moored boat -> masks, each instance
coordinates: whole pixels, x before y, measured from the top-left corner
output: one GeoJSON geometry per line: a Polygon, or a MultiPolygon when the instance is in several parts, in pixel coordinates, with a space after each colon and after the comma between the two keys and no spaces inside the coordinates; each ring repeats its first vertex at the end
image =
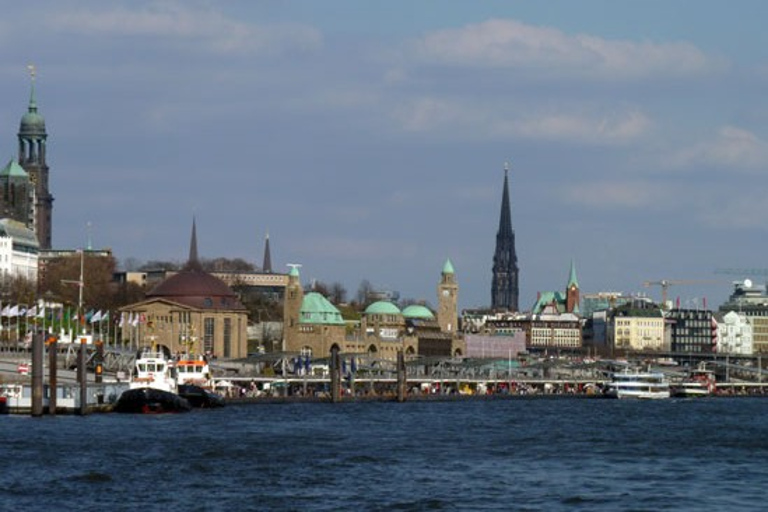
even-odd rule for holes
{"type": "Polygon", "coordinates": [[[178,394],[178,388],[172,363],[165,353],[151,349],[145,349],[138,352],[128,389],[121,394],[114,407],[114,412],[144,413],[188,412],[191,408],[190,403],[178,394]]]}
{"type": "Polygon", "coordinates": [[[611,382],[608,384],[605,395],[611,398],[629,398],[656,399],[671,398],[670,385],[666,375],[660,372],[631,370],[627,369],[625,371],[613,373],[611,382]]]}
{"type": "Polygon", "coordinates": [[[199,408],[208,408],[223,407],[225,404],[225,400],[223,396],[209,389],[193,384],[181,384],[178,386],[179,396],[187,400],[192,407],[199,408]]]}
{"type": "Polygon", "coordinates": [[[715,393],[716,387],[716,379],[713,371],[702,369],[696,369],[691,371],[689,375],[680,381],[671,385],[671,396],[688,398],[709,396],[715,393]]]}

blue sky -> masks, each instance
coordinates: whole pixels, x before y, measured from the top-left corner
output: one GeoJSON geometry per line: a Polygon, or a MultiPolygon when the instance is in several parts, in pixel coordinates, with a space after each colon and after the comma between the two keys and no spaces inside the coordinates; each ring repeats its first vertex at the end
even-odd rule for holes
{"type": "Polygon", "coordinates": [[[265,233],[270,232],[274,268],[301,262],[303,280],[341,281],[353,295],[361,280],[434,304],[439,273],[447,257],[457,270],[462,307],[487,306],[505,160],[512,162],[511,197],[520,268],[521,306],[531,307],[538,291],[564,288],[571,259],[575,260],[583,293],[613,291],[659,295],[659,289],[642,287],[645,280],[674,279],[715,282],[672,287],[670,295],[690,304],[723,302],[737,277],[712,273],[720,267],[764,268],[766,264],[765,194],[768,189],[768,36],[761,25],[768,16],[767,2],[653,1],[643,2],[297,1],[280,2],[120,1],[4,2],[0,24],[0,155],[5,161],[16,155],[18,123],[29,98],[28,63],[38,66],[37,100],[48,126],[55,247],[82,247],[90,231],[94,247],[111,247],[117,258],[185,260],[192,216],[196,216],[202,257],[241,257],[260,265],[265,233]]]}

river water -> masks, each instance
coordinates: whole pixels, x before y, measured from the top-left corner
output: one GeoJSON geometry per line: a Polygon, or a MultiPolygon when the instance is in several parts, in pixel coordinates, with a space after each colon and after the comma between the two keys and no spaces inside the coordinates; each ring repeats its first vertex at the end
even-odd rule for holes
{"type": "Polygon", "coordinates": [[[189,414],[152,416],[107,414],[50,417],[0,416],[0,440],[4,466],[0,474],[0,510],[198,511],[283,510],[310,511],[362,510],[383,511],[459,510],[550,511],[765,510],[765,487],[768,481],[768,398],[721,398],[686,400],[636,401],[564,398],[497,399],[440,402],[316,403],[233,405],[217,410],[197,410],[189,414]]]}

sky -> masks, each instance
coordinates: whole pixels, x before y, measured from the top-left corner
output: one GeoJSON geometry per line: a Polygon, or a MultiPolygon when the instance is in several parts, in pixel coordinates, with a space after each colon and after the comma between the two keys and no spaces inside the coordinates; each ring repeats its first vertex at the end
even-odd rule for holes
{"type": "Polygon", "coordinates": [[[767,268],[766,205],[768,157],[768,1],[495,1],[414,0],[156,1],[1,1],[0,7],[0,160],[16,157],[18,125],[30,97],[29,63],[36,65],[36,100],[47,124],[54,248],[111,248],[118,259],[186,261],[193,216],[196,220],[200,257],[241,258],[261,266],[265,234],[269,233],[274,271],[288,271],[287,263],[301,264],[302,281],[342,282],[352,297],[362,281],[435,306],[440,271],[449,257],[456,271],[461,309],[488,306],[505,162],[510,162],[510,196],[520,272],[520,308],[530,309],[539,291],[565,289],[571,261],[575,263],[582,294],[609,291],[660,297],[660,288],[645,281],[681,280],[668,291],[684,305],[717,307],[745,274],[717,274],[716,268],[767,268]]]}

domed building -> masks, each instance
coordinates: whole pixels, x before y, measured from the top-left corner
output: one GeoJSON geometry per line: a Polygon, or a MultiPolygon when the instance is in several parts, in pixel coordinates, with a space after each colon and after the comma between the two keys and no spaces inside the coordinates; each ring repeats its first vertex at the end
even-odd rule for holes
{"type": "Polygon", "coordinates": [[[164,280],[147,293],[146,300],[121,308],[123,319],[132,319],[131,326],[123,328],[123,342],[135,346],[144,346],[153,343],[167,346],[172,353],[188,351],[226,358],[241,358],[247,356],[247,310],[241,303],[237,295],[222,281],[203,270],[197,255],[196,227],[193,221],[189,259],[183,269],[164,280]]]}
{"type": "Polygon", "coordinates": [[[409,305],[401,311],[393,302],[382,300],[370,304],[362,314],[360,322],[345,322],[336,308],[321,295],[313,292],[305,295],[301,285],[297,267],[291,270],[285,296],[284,309],[284,329],[285,351],[297,352],[317,358],[327,357],[334,346],[342,353],[355,354],[365,354],[376,359],[396,360],[398,352],[402,351],[409,358],[415,358],[419,356],[460,357],[465,353],[465,342],[456,329],[458,287],[453,274],[453,268],[449,260],[444,267],[438,290],[439,311],[437,316],[425,306],[420,304],[409,305]]]}

